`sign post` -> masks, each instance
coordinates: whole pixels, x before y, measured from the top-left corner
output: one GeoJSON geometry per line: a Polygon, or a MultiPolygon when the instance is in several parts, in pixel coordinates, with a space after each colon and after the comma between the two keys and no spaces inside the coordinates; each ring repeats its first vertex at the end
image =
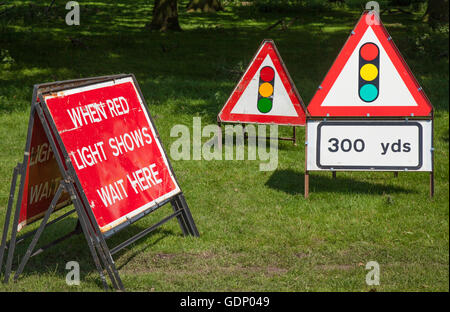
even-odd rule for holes
{"type": "MultiPolygon", "coordinates": [[[[30,257],[35,255],[34,248],[45,227],[58,219],[48,222],[51,212],[72,202],[78,217],[78,224],[73,234],[83,232],[105,288],[108,287],[103,273],[105,269],[115,289],[123,289],[123,285],[111,256],[176,216],[184,235],[200,236],[163,147],[140,90],[133,75],[117,75],[36,86],[34,91],[28,136],[23,165],[14,173],[11,196],[19,173],[21,179],[5,271],[5,282],[9,280],[17,232],[28,223],[43,217],[40,227],[28,235],[35,234],[32,241],[16,272],[14,279],[18,278],[30,257]],[[109,237],[167,203],[172,203],[173,213],[153,226],[134,236],[110,250],[105,240],[109,237]],[[58,176],[51,188],[40,183],[42,190],[35,186],[31,173],[33,159],[42,160],[43,168],[50,172],[49,176],[58,176]],[[32,121],[39,123],[47,141],[43,140],[47,152],[38,152],[34,157],[30,151],[34,137],[40,137],[30,129],[35,129],[32,121]],[[43,202],[38,209],[30,209],[36,200],[43,202]]],[[[13,205],[8,206],[0,253],[2,259],[7,246],[6,239],[13,205]]]]}
{"type": "Polygon", "coordinates": [[[358,22],[338,56],[308,106],[309,113],[306,130],[306,143],[305,198],[309,196],[309,171],[332,171],[334,179],[337,171],[393,171],[396,178],[398,171],[423,171],[430,172],[430,196],[434,195],[433,161],[433,107],[413,75],[375,11],[365,11],[358,22]]]}

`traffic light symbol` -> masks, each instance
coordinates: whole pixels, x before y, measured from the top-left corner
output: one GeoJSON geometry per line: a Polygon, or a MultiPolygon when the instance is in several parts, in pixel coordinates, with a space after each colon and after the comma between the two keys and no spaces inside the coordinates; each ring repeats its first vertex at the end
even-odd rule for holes
{"type": "Polygon", "coordinates": [[[258,91],[258,99],[257,106],[258,110],[262,113],[266,113],[270,112],[273,106],[274,81],[275,76],[275,72],[273,68],[269,66],[264,66],[260,71],[260,75],[258,91]]]}
{"type": "Polygon", "coordinates": [[[379,49],[377,45],[371,42],[368,42],[361,46],[359,53],[359,96],[362,101],[367,102],[372,102],[376,100],[379,94],[379,49]]]}

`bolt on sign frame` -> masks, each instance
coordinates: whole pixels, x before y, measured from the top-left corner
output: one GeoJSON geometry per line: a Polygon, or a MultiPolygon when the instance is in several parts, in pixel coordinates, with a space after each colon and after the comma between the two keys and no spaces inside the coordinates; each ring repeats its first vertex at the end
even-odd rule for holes
{"type": "MultiPolygon", "coordinates": [[[[113,261],[112,255],[143,237],[176,216],[184,235],[200,236],[171,166],[135,77],[131,74],[127,75],[122,74],[36,85],[34,88],[28,133],[23,163],[17,165],[14,169],[0,250],[0,272],[2,267],[4,255],[8,251],[5,271],[4,282],[8,282],[11,271],[15,245],[34,234],[33,238],[15,273],[14,280],[18,278],[30,257],[40,254],[44,250],[71,236],[83,232],[96,267],[100,275],[105,291],[108,287],[104,273],[108,275],[114,288],[120,290],[125,289],[113,261]],[[33,210],[22,202],[27,200],[30,164],[33,160],[30,150],[33,134],[33,123],[40,123],[53,153],[61,179],[50,194],[51,200],[46,208],[26,216],[23,225],[42,219],[39,228],[17,239],[22,208],[33,210]],[[172,204],[173,213],[152,226],[110,249],[105,241],[119,231],[169,202],[172,204]],[[61,220],[73,212],[77,212],[78,220],[75,230],[33,252],[37,242],[46,227],[61,220]],[[96,181],[96,175],[108,178],[108,169],[114,173],[121,172],[118,168],[123,162],[131,171],[149,159],[154,162],[150,167],[135,171],[130,175],[125,175],[128,179],[115,189],[111,185],[99,188],[97,200],[93,199],[92,186],[96,181]],[[93,137],[103,134],[106,129],[110,130],[109,135],[117,135],[108,142],[117,154],[107,160],[103,148],[101,153],[105,158],[101,159],[100,153],[92,150],[95,145],[80,149],[78,163],[74,150],[68,151],[68,147],[73,148],[78,144],[86,143],[93,137]],[[18,175],[21,177],[9,244],[7,239],[18,175]],[[70,202],[74,204],[74,209],[49,222],[51,213],[56,209],[67,206],[70,202]],[[128,144],[117,131],[122,134],[127,125],[144,126],[128,135],[128,144]],[[92,159],[104,161],[105,167],[98,169],[92,159]],[[75,126],[71,129],[62,129],[71,120],[75,126]],[[83,126],[89,131],[88,135],[80,133],[83,126]],[[114,206],[116,199],[123,202],[122,206],[114,206]],[[126,151],[130,144],[138,148],[126,151]],[[101,121],[102,116],[105,122],[99,125],[93,124],[101,121]],[[83,169],[87,172],[93,168],[88,175],[83,175],[83,169]],[[116,95],[113,101],[105,98],[116,95]],[[129,119],[121,117],[129,113],[129,119]],[[72,118],[78,111],[78,118],[72,118]],[[103,222],[109,217],[111,222],[103,222]],[[65,105],[71,109],[63,110],[65,105]],[[109,107],[110,117],[106,112],[109,107]],[[95,127],[101,130],[95,132],[95,127]],[[122,140],[119,144],[118,137],[122,140]]],[[[41,152],[36,158],[51,159],[41,152]]]]}
{"type": "MultiPolygon", "coordinates": [[[[306,107],[283,61],[273,40],[269,39],[264,39],[251,61],[246,70],[225,104],[217,116],[217,123],[221,134],[221,127],[222,123],[233,123],[242,124],[245,129],[245,124],[272,124],[293,126],[293,137],[268,138],[273,139],[292,141],[296,146],[296,126],[304,126],[308,115],[306,107]],[[276,113],[272,109],[274,98],[278,96],[283,93],[283,108],[280,104],[276,109],[276,113]],[[270,108],[261,110],[259,104],[260,100],[270,104],[270,108]],[[247,100],[246,89],[250,94],[247,100]],[[259,84],[255,79],[259,76],[259,84]],[[253,104],[253,100],[255,105],[249,105],[249,103],[253,104]],[[257,111],[253,106],[258,107],[257,111]],[[262,72],[268,69],[265,73],[262,72]]],[[[246,137],[248,133],[244,131],[246,137]]]]}
{"type": "MultiPolygon", "coordinates": [[[[394,177],[398,177],[398,170],[409,171],[430,171],[430,196],[434,196],[434,159],[433,132],[434,109],[422,88],[417,81],[375,11],[365,10],[308,106],[309,115],[305,133],[305,169],[305,198],[309,197],[309,171],[330,170],[336,179],[336,171],[368,170],[373,171],[394,171],[394,177]],[[372,140],[378,140],[381,136],[375,129],[397,128],[399,133],[406,130],[419,129],[416,137],[421,155],[415,160],[425,160],[424,166],[418,165],[411,166],[409,162],[412,158],[390,163],[372,158],[372,162],[356,154],[344,161],[337,161],[338,156],[326,166],[320,165],[320,133],[323,126],[341,131],[351,124],[355,126],[355,132],[366,129],[366,136],[372,140]],[[355,160],[360,161],[360,165],[355,166],[355,160]]],[[[397,134],[394,129],[391,135],[397,134]]]]}

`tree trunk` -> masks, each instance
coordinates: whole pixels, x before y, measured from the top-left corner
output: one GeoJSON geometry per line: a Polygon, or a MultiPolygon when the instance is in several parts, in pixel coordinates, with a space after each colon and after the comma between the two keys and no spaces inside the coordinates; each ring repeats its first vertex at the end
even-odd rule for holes
{"type": "Polygon", "coordinates": [[[178,31],[182,31],[178,21],[178,15],[177,0],[155,0],[153,11],[152,21],[148,27],[152,30],[158,30],[163,32],[169,30],[178,31]]]}
{"type": "Polygon", "coordinates": [[[223,10],[223,7],[219,0],[190,0],[190,1],[187,6],[187,11],[190,12],[207,12],[212,13],[223,10]]]}
{"type": "Polygon", "coordinates": [[[424,21],[426,21],[430,26],[435,27],[441,24],[449,22],[449,0],[427,0],[428,4],[427,9],[424,16],[424,21]]]}

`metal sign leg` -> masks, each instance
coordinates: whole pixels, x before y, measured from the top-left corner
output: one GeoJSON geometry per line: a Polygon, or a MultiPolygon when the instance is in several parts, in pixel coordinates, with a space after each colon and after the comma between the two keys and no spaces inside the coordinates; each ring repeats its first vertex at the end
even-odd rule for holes
{"type": "Polygon", "coordinates": [[[433,197],[435,192],[434,177],[434,171],[433,171],[431,172],[430,173],[430,197],[433,197]]]}
{"type": "Polygon", "coordinates": [[[116,283],[116,278],[113,273],[105,256],[102,249],[99,245],[98,239],[84,210],[84,208],[76,195],[73,184],[66,184],[66,188],[69,192],[70,195],[78,214],[81,226],[92,255],[95,264],[102,280],[105,289],[107,289],[106,282],[105,278],[103,274],[103,270],[100,264],[99,259],[100,258],[104,265],[106,271],[112,283],[114,288],[121,289],[119,285],[121,285],[120,276],[119,278],[120,284],[116,283]],[[96,252],[96,250],[98,251],[98,257],[96,252]]]}
{"type": "Polygon", "coordinates": [[[309,173],[307,169],[308,167],[308,161],[307,163],[308,157],[308,122],[306,122],[305,129],[305,165],[304,184],[304,197],[305,199],[309,197],[309,173]]]}
{"type": "Polygon", "coordinates": [[[296,139],[296,128],[297,127],[293,126],[293,139],[292,137],[293,141],[293,145],[296,146],[297,146],[296,139]]]}
{"type": "Polygon", "coordinates": [[[20,263],[19,267],[14,276],[14,280],[17,280],[19,276],[22,272],[32,253],[47,223],[49,218],[55,207],[62,193],[64,186],[60,184],[55,195],[54,196],[50,205],[45,214],[43,219],[28,248],[25,255],[20,263]]]}
{"type": "Polygon", "coordinates": [[[192,236],[199,237],[199,233],[188,206],[186,202],[183,194],[179,194],[177,197],[183,209],[182,215],[188,227],[189,232],[192,236]]]}
{"type": "MultiPolygon", "coordinates": [[[[119,274],[117,270],[113,259],[110,251],[107,245],[104,237],[102,233],[96,231],[94,227],[92,226],[92,222],[88,223],[86,221],[87,225],[91,225],[90,227],[93,239],[96,247],[97,247],[99,254],[104,262],[105,267],[106,269],[112,271],[112,275],[109,276],[115,285],[114,287],[118,290],[125,290],[119,274]]],[[[89,218],[85,211],[83,206],[81,205],[82,201],[80,199],[80,209],[81,213],[85,216],[85,219],[89,221],[89,218]]],[[[108,275],[110,273],[108,270],[108,275]]]]}
{"type": "Polygon", "coordinates": [[[432,133],[432,138],[431,142],[432,148],[431,153],[432,153],[431,157],[432,165],[432,169],[430,173],[430,197],[433,197],[435,192],[434,170],[434,160],[435,156],[434,149],[434,111],[432,111],[431,125],[432,133]]]}
{"type": "Polygon", "coordinates": [[[79,203],[80,213],[85,216],[86,222],[93,238],[96,247],[101,257],[102,261],[105,260],[105,268],[110,269],[115,278],[111,279],[117,283],[114,287],[119,290],[125,290],[119,274],[117,270],[109,248],[106,243],[104,235],[101,232],[98,226],[94,226],[96,225],[95,217],[86,199],[80,196],[77,191],[74,184],[70,182],[69,186],[72,191],[74,199],[79,203]],[[84,207],[89,207],[89,209],[87,208],[84,207]]]}
{"type": "MultiPolygon", "coordinates": [[[[178,222],[182,231],[184,236],[186,236],[190,234],[188,228],[184,219],[183,216],[182,217],[180,213],[177,217],[178,222]]],[[[177,201],[174,199],[170,201],[173,208],[174,214],[182,209],[179,205],[178,201],[177,201]]]]}
{"type": "Polygon", "coordinates": [[[10,240],[7,260],[6,263],[5,270],[4,283],[8,283],[10,274],[11,272],[13,257],[15,249],[19,218],[23,196],[24,187],[26,172],[28,161],[28,155],[25,154],[24,161],[21,165],[20,171],[17,173],[21,175],[20,186],[18,196],[16,202],[16,208],[12,228],[11,240],[10,240]]]}
{"type": "Polygon", "coordinates": [[[304,197],[305,199],[309,197],[309,172],[307,171],[305,171],[304,180],[304,197]]]}
{"type": "Polygon", "coordinates": [[[218,119],[217,123],[218,127],[218,148],[219,148],[221,152],[222,150],[222,139],[223,139],[221,123],[218,119]]]}
{"type": "Polygon", "coordinates": [[[107,263],[105,266],[108,264],[111,271],[115,278],[116,284],[118,284],[114,287],[118,290],[124,291],[125,290],[121,279],[119,274],[117,270],[113,259],[109,249],[106,244],[104,238],[100,232],[99,236],[94,237],[99,241],[99,246],[103,253],[107,263]]]}
{"type": "Polygon", "coordinates": [[[6,249],[8,232],[11,216],[12,209],[14,201],[14,197],[15,193],[17,178],[21,164],[19,164],[14,168],[13,173],[12,181],[11,183],[9,199],[6,213],[3,233],[1,245],[0,250],[0,274],[2,269],[3,263],[4,254],[6,249]]]}
{"type": "MultiPolygon", "coordinates": [[[[79,219],[79,223],[85,236],[86,241],[94,261],[94,263],[99,274],[105,291],[108,290],[108,286],[106,280],[106,279],[103,273],[103,269],[100,263],[100,261],[93,245],[93,240],[91,236],[89,235],[87,227],[86,222],[80,214],[78,214],[79,219]]],[[[112,274],[107,268],[106,270],[110,277],[114,287],[116,287],[112,274]]]]}

